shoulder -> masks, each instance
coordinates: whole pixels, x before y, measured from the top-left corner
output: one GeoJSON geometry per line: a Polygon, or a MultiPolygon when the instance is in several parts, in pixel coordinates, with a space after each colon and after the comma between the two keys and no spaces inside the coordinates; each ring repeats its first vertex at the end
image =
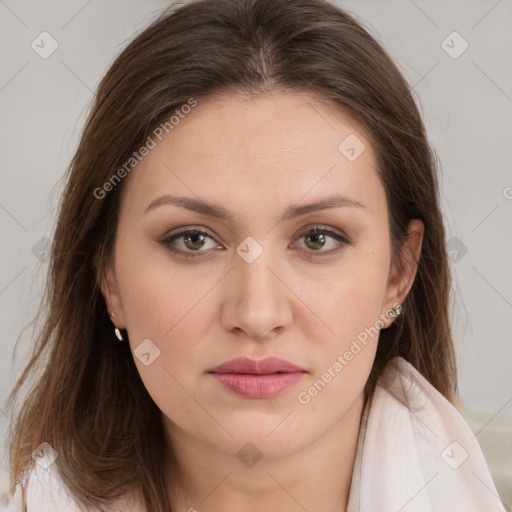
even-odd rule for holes
{"type": "Polygon", "coordinates": [[[0,470],[0,510],[3,512],[22,512],[22,497],[20,484],[16,486],[13,493],[10,487],[10,473],[3,466],[0,470]]]}
{"type": "MultiPolygon", "coordinates": [[[[14,489],[14,493],[9,488],[9,474],[5,473],[1,476],[0,485],[0,511],[6,512],[99,512],[97,508],[90,508],[86,510],[78,504],[60,477],[56,465],[46,457],[41,457],[32,467],[27,469],[14,489]]],[[[113,506],[104,508],[113,512],[138,512],[144,510],[131,494],[130,496],[119,499],[113,506]]]]}
{"type": "Polygon", "coordinates": [[[497,498],[498,494],[481,448],[470,427],[458,410],[405,359],[398,357],[389,361],[376,386],[369,410],[362,456],[362,494],[375,500],[375,506],[381,501],[388,505],[385,510],[398,509],[414,495],[416,501],[411,506],[430,503],[434,510],[462,510],[474,512],[482,510],[505,512],[497,498]],[[381,475],[392,475],[401,486],[389,486],[388,478],[381,475]]]}
{"type": "Polygon", "coordinates": [[[31,468],[27,468],[21,479],[17,484],[13,495],[12,490],[6,495],[4,499],[7,503],[6,512],[21,512],[25,510],[28,512],[54,512],[57,510],[60,512],[84,512],[77,504],[60,478],[55,465],[43,457],[33,464],[31,468]]]}
{"type": "Polygon", "coordinates": [[[409,424],[417,442],[421,440],[433,443],[450,439],[462,439],[478,450],[477,443],[469,426],[455,406],[447,399],[412,365],[402,357],[395,357],[388,363],[377,384],[374,409],[382,413],[386,411],[389,415],[382,415],[381,420],[394,424],[409,424]]]}

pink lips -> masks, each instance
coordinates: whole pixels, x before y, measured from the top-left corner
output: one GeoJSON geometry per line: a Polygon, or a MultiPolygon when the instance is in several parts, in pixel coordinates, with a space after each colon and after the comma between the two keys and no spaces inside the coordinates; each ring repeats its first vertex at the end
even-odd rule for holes
{"type": "Polygon", "coordinates": [[[307,372],[298,366],[279,358],[271,357],[258,361],[243,357],[226,362],[214,368],[208,372],[227,388],[239,395],[251,398],[265,398],[274,396],[298,382],[307,372]]]}

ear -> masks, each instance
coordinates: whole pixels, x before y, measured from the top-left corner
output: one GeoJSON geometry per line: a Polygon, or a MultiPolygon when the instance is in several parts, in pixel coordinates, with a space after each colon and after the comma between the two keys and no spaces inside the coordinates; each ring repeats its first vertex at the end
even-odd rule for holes
{"type": "Polygon", "coordinates": [[[100,288],[105,301],[109,317],[115,326],[120,329],[125,329],[126,325],[125,318],[120,295],[116,279],[114,266],[110,263],[103,268],[100,280],[100,288]],[[114,316],[110,315],[114,312],[114,316]]]}
{"type": "MultiPolygon", "coordinates": [[[[400,253],[399,260],[390,269],[383,306],[384,312],[388,312],[394,305],[403,303],[409,292],[416,276],[417,267],[421,254],[424,232],[424,225],[422,221],[418,219],[412,219],[407,226],[408,238],[403,245],[400,253]]],[[[386,314],[386,317],[389,322],[387,326],[395,320],[386,314]]]]}

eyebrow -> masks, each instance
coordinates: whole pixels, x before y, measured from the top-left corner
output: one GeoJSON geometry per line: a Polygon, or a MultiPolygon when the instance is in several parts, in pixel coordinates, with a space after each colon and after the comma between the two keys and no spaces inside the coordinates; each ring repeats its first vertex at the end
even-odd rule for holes
{"type": "MultiPolygon", "coordinates": [[[[189,197],[181,196],[175,196],[166,194],[155,199],[145,208],[144,214],[162,205],[172,205],[184,208],[191,211],[225,221],[234,221],[234,214],[220,205],[189,197]]],[[[333,195],[305,205],[298,206],[292,205],[287,208],[280,221],[287,221],[313,212],[340,207],[347,207],[366,208],[363,204],[358,201],[343,195],[333,195]]]]}

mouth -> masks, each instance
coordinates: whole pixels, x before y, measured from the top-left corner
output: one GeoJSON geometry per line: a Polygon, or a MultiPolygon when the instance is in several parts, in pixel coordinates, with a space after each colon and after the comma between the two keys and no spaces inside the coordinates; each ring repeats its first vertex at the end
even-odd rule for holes
{"type": "Polygon", "coordinates": [[[269,398],[277,395],[297,383],[307,372],[302,368],[294,364],[279,358],[271,357],[258,361],[247,358],[238,358],[222,364],[208,371],[220,384],[233,393],[248,398],[269,398]]]}

